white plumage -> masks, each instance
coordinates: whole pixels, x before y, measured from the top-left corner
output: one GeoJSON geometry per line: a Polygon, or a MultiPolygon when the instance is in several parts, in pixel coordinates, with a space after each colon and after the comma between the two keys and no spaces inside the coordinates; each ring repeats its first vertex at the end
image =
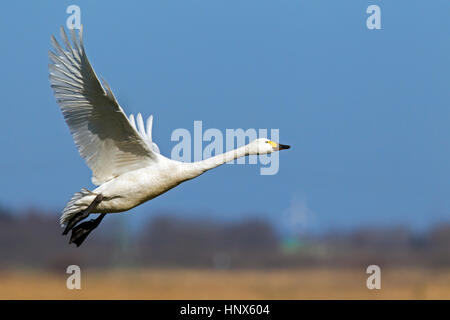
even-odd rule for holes
{"type": "MultiPolygon", "coordinates": [[[[289,147],[264,139],[258,139],[243,147],[202,161],[191,163],[183,163],[169,159],[161,155],[158,147],[152,140],[153,115],[149,117],[145,126],[141,113],[135,118],[132,114],[127,118],[109,86],[105,81],[101,84],[88,59],[84,48],[81,29],[77,35],[75,30],[71,30],[71,44],[63,28],[61,28],[61,37],[65,46],[64,49],[52,35],[51,40],[55,52],[49,51],[49,56],[52,62],[49,66],[51,86],[80,154],[85,160],[93,173],[92,182],[99,187],[92,191],[83,189],[75,194],[65,207],[59,223],[73,229],[71,242],[81,235],[75,233],[74,222],[79,215],[86,217],[91,213],[106,213],[126,211],[167,191],[184,181],[191,179],[214,167],[242,156],[268,153],[289,147]]],[[[77,245],[82,242],[92,228],[77,245]]]]}

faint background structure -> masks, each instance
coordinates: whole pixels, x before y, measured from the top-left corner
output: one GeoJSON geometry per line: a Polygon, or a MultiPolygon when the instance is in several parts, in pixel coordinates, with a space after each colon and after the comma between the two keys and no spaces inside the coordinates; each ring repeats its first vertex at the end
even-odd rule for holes
{"type": "Polygon", "coordinates": [[[78,298],[187,299],[232,298],[259,299],[356,298],[360,299],[387,298],[415,299],[431,298],[435,299],[450,298],[450,224],[441,224],[422,233],[404,227],[357,228],[350,231],[332,231],[320,234],[286,234],[269,222],[258,218],[227,222],[203,218],[180,217],[179,213],[160,212],[146,222],[138,232],[112,218],[81,247],[68,246],[53,218],[47,213],[31,210],[18,214],[0,211],[0,298],[36,298],[47,299],[78,298]],[[66,267],[73,264],[81,266],[83,287],[79,292],[65,289],[66,267]],[[366,288],[366,267],[373,264],[380,265],[382,272],[382,289],[371,291],[366,288]]]}
{"type": "Polygon", "coordinates": [[[366,9],[374,1],[232,1],[178,0],[125,3],[100,1],[20,1],[3,5],[0,20],[3,47],[0,51],[2,114],[0,118],[1,173],[0,180],[0,298],[215,298],[450,298],[450,54],[448,0],[381,2],[382,30],[366,29],[366,9]],[[275,176],[261,176],[256,165],[227,165],[183,185],[127,213],[109,216],[80,249],[68,245],[57,222],[61,210],[71,195],[82,187],[92,189],[89,170],[78,154],[50,89],[47,69],[51,35],[67,22],[66,8],[72,4],[80,5],[86,51],[97,73],[107,80],[127,113],[155,114],[154,136],[163,154],[170,156],[172,131],[179,128],[193,129],[193,120],[202,120],[204,128],[278,128],[281,142],[294,147],[280,156],[280,170],[275,176]],[[65,289],[65,268],[70,264],[80,264],[85,278],[83,290],[74,293],[65,289]],[[378,264],[383,274],[382,291],[369,291],[365,286],[367,265],[378,264]]]}

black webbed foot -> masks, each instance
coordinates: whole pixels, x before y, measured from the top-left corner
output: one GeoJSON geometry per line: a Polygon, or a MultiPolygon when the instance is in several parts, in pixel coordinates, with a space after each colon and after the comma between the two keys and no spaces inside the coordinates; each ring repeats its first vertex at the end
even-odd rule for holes
{"type": "Polygon", "coordinates": [[[73,227],[71,237],[69,243],[69,244],[74,243],[75,243],[78,248],[91,232],[93,230],[98,226],[106,214],[104,213],[103,212],[100,216],[95,219],[92,219],[88,221],[81,223],[75,227],[73,227]]]}

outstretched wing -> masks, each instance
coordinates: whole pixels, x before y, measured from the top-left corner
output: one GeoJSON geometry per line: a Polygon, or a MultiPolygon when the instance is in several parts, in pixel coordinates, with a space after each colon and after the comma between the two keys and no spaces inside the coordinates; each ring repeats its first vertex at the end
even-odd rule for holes
{"type": "Polygon", "coordinates": [[[82,38],[82,28],[77,35],[75,30],[71,30],[71,44],[62,26],[61,35],[65,48],[61,47],[53,35],[51,41],[55,51],[49,51],[49,57],[52,62],[49,66],[51,87],[75,142],[81,155],[93,172],[92,182],[97,185],[101,184],[128,171],[138,169],[149,165],[156,160],[156,155],[133,127],[115,98],[109,86],[103,80],[104,88],[100,83],[86,55],[82,38]]]}

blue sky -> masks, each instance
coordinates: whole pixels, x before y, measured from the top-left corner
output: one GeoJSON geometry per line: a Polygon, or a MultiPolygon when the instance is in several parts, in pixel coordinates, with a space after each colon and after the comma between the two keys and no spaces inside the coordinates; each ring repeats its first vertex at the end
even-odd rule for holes
{"type": "Polygon", "coordinates": [[[67,19],[66,8],[73,3],[80,6],[87,53],[97,73],[106,79],[126,112],[155,116],[153,135],[163,154],[169,155],[175,143],[170,141],[172,130],[179,128],[193,129],[193,120],[202,120],[204,128],[280,128],[280,142],[292,145],[293,149],[280,153],[280,172],[273,176],[260,176],[258,166],[223,166],[181,186],[131,211],[125,218],[136,223],[160,210],[178,210],[189,215],[207,214],[214,218],[235,218],[259,215],[288,225],[290,213],[299,211],[301,228],[316,230],[350,228],[361,225],[390,225],[403,224],[419,228],[450,219],[450,36],[450,1],[330,1],[267,1],[161,1],[142,2],[70,1],[22,1],[4,3],[0,15],[2,49],[0,53],[2,110],[0,121],[1,164],[0,205],[12,208],[40,207],[49,210],[60,211],[71,195],[82,187],[92,188],[89,169],[79,156],[49,87],[47,53],[50,48],[50,38],[67,19]],[[372,3],[381,7],[382,30],[368,30],[366,9],[372,3]]]}

